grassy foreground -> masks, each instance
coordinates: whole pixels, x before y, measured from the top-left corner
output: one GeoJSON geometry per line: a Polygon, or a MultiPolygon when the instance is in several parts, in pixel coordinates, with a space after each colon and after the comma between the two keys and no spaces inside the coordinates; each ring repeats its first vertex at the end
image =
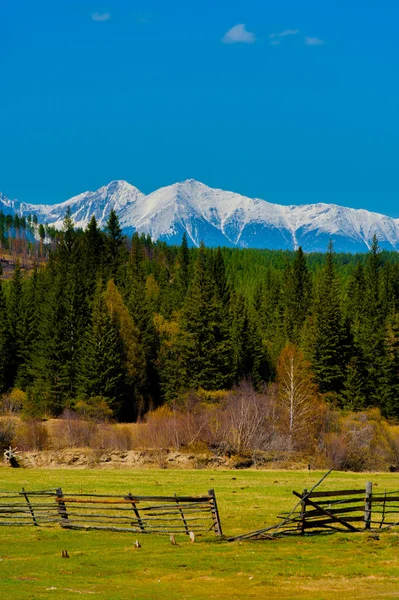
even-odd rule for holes
{"type": "MultiPolygon", "coordinates": [[[[337,534],[315,537],[233,543],[218,540],[213,536],[199,538],[193,545],[183,536],[178,538],[179,546],[171,546],[166,536],[103,532],[66,531],[56,528],[0,527],[0,599],[17,600],[48,598],[64,600],[81,596],[107,600],[277,598],[282,599],[318,599],[399,598],[399,532],[381,533],[379,541],[366,534],[337,534]],[[142,549],[134,549],[133,544],[138,536],[142,544],[142,549]],[[68,549],[69,559],[60,558],[62,549],[68,549]]],[[[322,476],[321,472],[275,471],[163,471],[38,470],[15,470],[0,467],[0,490],[43,489],[61,486],[65,492],[101,492],[149,494],[202,493],[213,487],[216,491],[224,533],[230,535],[242,533],[276,522],[276,514],[293,508],[295,501],[292,491],[310,487],[322,476]]],[[[368,474],[334,473],[321,485],[326,489],[364,486],[366,480],[372,480],[381,491],[399,489],[399,476],[395,474],[368,474]]]]}

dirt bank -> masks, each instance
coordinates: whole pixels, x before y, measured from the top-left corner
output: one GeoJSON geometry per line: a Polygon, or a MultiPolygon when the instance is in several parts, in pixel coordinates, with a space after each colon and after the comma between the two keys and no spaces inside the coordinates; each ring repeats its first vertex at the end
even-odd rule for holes
{"type": "Polygon", "coordinates": [[[293,462],[264,456],[258,456],[250,458],[245,458],[234,456],[217,456],[211,453],[189,453],[179,452],[167,449],[120,451],[102,451],[85,448],[63,450],[50,450],[20,453],[22,466],[28,468],[66,468],[131,469],[137,468],[150,469],[157,469],[161,468],[170,469],[235,469],[252,468],[275,469],[302,469],[307,468],[307,462],[293,462]]]}

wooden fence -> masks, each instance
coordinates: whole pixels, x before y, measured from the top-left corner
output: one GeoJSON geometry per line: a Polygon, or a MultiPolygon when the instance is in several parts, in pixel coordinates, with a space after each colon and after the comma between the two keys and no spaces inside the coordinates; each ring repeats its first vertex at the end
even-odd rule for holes
{"type": "Polygon", "coordinates": [[[222,532],[215,492],[211,490],[203,496],[138,496],[130,493],[125,495],[81,494],[67,494],[58,488],[53,490],[39,491],[0,492],[0,525],[24,526],[22,525],[45,526],[60,525],[62,528],[119,531],[139,533],[190,534],[203,534],[211,531],[220,536],[222,532]]]}
{"type": "Polygon", "coordinates": [[[327,531],[343,531],[357,532],[367,530],[377,530],[399,526],[399,491],[373,493],[372,482],[367,482],[366,487],[362,489],[323,491],[304,490],[301,494],[295,491],[293,493],[299,500],[291,512],[279,515],[280,522],[272,526],[231,538],[229,541],[239,541],[247,539],[267,539],[285,535],[299,535],[321,533],[327,531]]]}

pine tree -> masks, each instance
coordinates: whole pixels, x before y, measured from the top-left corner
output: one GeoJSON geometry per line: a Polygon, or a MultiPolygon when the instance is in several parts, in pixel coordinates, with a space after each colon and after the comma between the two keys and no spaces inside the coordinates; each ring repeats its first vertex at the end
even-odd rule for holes
{"type": "Polygon", "coordinates": [[[189,251],[186,232],[185,231],[182,237],[182,242],[178,252],[177,281],[177,289],[181,303],[183,301],[186,295],[189,286],[190,280],[190,253],[189,251]]]}
{"type": "Polygon", "coordinates": [[[29,367],[32,354],[39,337],[39,321],[40,317],[39,304],[45,300],[40,293],[39,275],[37,265],[34,265],[32,273],[25,286],[21,306],[21,336],[22,340],[21,349],[21,360],[17,375],[16,386],[25,390],[32,380],[29,371],[29,367]]]}
{"type": "Polygon", "coordinates": [[[230,298],[230,294],[229,285],[227,279],[225,263],[223,257],[220,247],[219,246],[213,254],[211,263],[214,280],[219,298],[223,306],[227,309],[229,302],[230,298]]]}
{"type": "Polygon", "coordinates": [[[5,392],[10,387],[9,356],[10,331],[7,307],[3,290],[2,277],[2,269],[0,264],[0,393],[5,392]]]}
{"type": "Polygon", "coordinates": [[[94,294],[96,283],[102,274],[104,266],[104,235],[98,227],[95,216],[93,215],[88,224],[84,233],[83,248],[83,259],[87,291],[90,298],[92,298],[94,294]]]}
{"type": "Polygon", "coordinates": [[[12,386],[14,382],[22,359],[23,345],[24,341],[22,337],[22,271],[20,265],[19,259],[17,259],[10,285],[9,302],[8,313],[10,329],[10,338],[8,350],[8,358],[11,382],[12,386]]]}
{"type": "Polygon", "coordinates": [[[185,384],[188,388],[221,389],[229,385],[232,380],[232,354],[226,315],[218,294],[212,275],[208,270],[204,246],[201,243],[193,277],[183,309],[182,320],[181,352],[187,367],[187,380],[185,384]]]}
{"type": "Polygon", "coordinates": [[[66,317],[67,310],[64,291],[64,281],[62,274],[53,272],[48,268],[46,274],[45,290],[43,292],[43,302],[39,310],[39,336],[33,345],[28,367],[28,372],[31,383],[26,387],[30,401],[30,411],[32,416],[52,416],[60,414],[65,406],[71,401],[69,376],[68,367],[70,358],[68,348],[66,317]]]}
{"type": "Polygon", "coordinates": [[[118,283],[119,279],[124,279],[121,272],[125,264],[127,252],[125,246],[125,237],[120,226],[119,219],[113,208],[110,212],[106,225],[105,230],[106,235],[105,240],[106,273],[107,279],[113,279],[118,283]]]}
{"type": "Polygon", "coordinates": [[[94,397],[100,397],[106,400],[110,407],[117,412],[124,399],[126,375],[126,357],[117,323],[112,319],[107,306],[101,281],[97,285],[93,303],[92,318],[91,324],[87,330],[84,337],[78,374],[78,397],[87,400],[94,397]]]}
{"type": "Polygon", "coordinates": [[[304,342],[310,359],[317,383],[322,393],[331,392],[338,393],[342,390],[345,377],[346,365],[350,357],[350,342],[341,309],[338,283],[335,271],[334,256],[332,244],[330,243],[326,257],[326,262],[317,280],[311,314],[305,333],[309,337],[304,342]]]}
{"type": "Polygon", "coordinates": [[[311,301],[311,295],[312,287],[310,274],[307,267],[306,258],[300,246],[295,253],[294,263],[286,268],[286,276],[284,293],[285,297],[285,326],[287,333],[287,338],[294,342],[298,343],[303,325],[306,317],[309,313],[311,301]]]}
{"type": "Polygon", "coordinates": [[[353,356],[347,365],[346,376],[340,398],[341,404],[344,409],[355,411],[363,410],[367,405],[367,389],[365,383],[365,370],[363,362],[359,356],[353,356]]]}
{"type": "Polygon", "coordinates": [[[127,309],[119,292],[113,280],[109,280],[104,296],[105,300],[113,324],[116,325],[124,349],[126,376],[126,390],[125,397],[119,402],[119,417],[125,420],[132,420],[137,417],[140,391],[145,386],[146,368],[145,355],[140,343],[140,333],[127,309]]]}
{"type": "Polygon", "coordinates": [[[244,379],[251,379],[255,386],[270,379],[272,374],[272,368],[265,349],[263,345],[261,336],[256,321],[254,313],[250,310],[242,294],[237,293],[232,296],[230,321],[231,319],[231,335],[234,377],[237,383],[244,379]]]}

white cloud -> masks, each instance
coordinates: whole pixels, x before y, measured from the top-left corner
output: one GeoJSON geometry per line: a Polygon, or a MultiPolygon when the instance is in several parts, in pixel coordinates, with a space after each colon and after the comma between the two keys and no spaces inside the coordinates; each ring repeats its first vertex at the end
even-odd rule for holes
{"type": "Polygon", "coordinates": [[[107,13],[101,13],[95,12],[94,14],[93,12],[91,16],[93,21],[101,22],[109,20],[111,17],[110,13],[106,12],[107,13]]]}
{"type": "Polygon", "coordinates": [[[269,37],[270,39],[286,37],[287,36],[297,35],[299,33],[299,29],[288,29],[278,33],[273,33],[269,35],[269,37]]]}
{"type": "Polygon", "coordinates": [[[222,39],[222,42],[227,44],[242,43],[253,44],[256,40],[255,34],[246,30],[245,24],[238,24],[233,27],[229,29],[222,39]]]}
{"type": "Polygon", "coordinates": [[[319,38],[317,37],[305,37],[305,44],[309,46],[319,46],[324,44],[325,42],[319,38]]]}

